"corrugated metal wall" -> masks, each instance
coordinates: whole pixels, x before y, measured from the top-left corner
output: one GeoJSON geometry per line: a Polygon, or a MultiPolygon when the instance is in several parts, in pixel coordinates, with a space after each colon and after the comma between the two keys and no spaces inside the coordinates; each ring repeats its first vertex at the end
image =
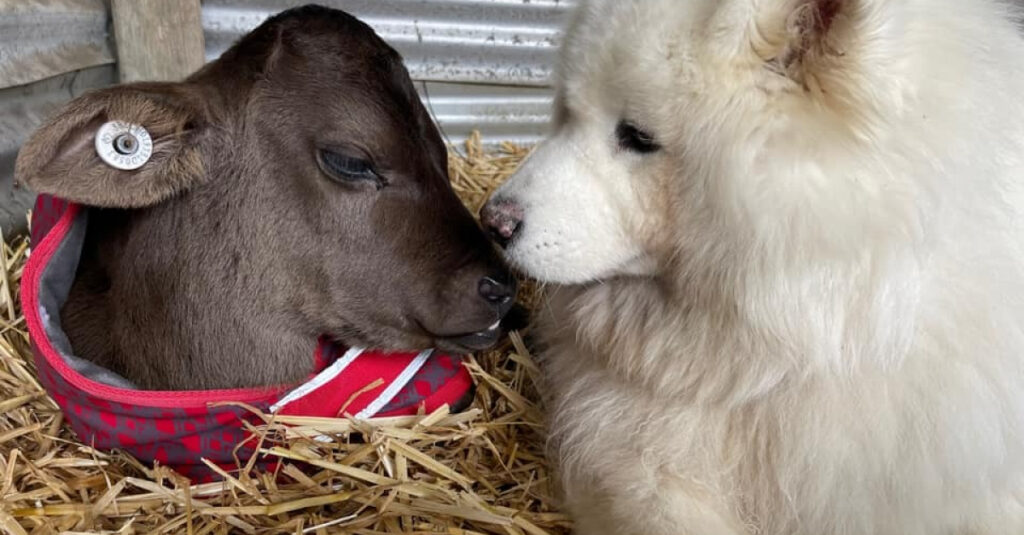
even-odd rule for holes
{"type": "MultiPolygon", "coordinates": [[[[487,141],[509,140],[528,143],[536,141],[544,132],[551,104],[551,75],[563,26],[575,0],[319,0],[321,4],[346,10],[368,23],[403,55],[411,75],[448,138],[455,143],[461,141],[474,129],[479,129],[487,141]]],[[[306,3],[302,0],[204,0],[202,14],[208,60],[217,57],[234,41],[273,13],[306,3]]]]}
{"type": "MultiPolygon", "coordinates": [[[[546,130],[552,99],[551,76],[563,25],[576,0],[317,0],[322,4],[346,10],[367,22],[403,55],[414,81],[449,141],[459,143],[475,129],[480,130],[486,143],[508,140],[524,143],[536,142],[546,130]]],[[[60,104],[88,89],[112,84],[116,81],[108,6],[104,0],[0,0],[0,189],[0,229],[21,229],[31,197],[26,193],[11,190],[15,151],[36,126],[60,104]]],[[[238,38],[277,11],[308,3],[304,0],[202,0],[202,19],[208,59],[214,59],[238,38]]]]}

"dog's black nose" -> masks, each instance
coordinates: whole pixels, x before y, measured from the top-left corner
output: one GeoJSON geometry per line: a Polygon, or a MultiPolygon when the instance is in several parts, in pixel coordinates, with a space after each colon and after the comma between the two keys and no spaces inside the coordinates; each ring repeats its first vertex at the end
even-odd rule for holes
{"type": "Polygon", "coordinates": [[[504,248],[509,245],[522,226],[523,210],[518,203],[510,199],[492,199],[482,208],[480,216],[482,224],[494,241],[504,248]]]}
{"type": "Polygon", "coordinates": [[[512,304],[516,295],[516,283],[514,279],[508,283],[502,283],[491,277],[484,277],[479,281],[478,288],[479,295],[496,307],[502,317],[508,310],[512,304]]]}

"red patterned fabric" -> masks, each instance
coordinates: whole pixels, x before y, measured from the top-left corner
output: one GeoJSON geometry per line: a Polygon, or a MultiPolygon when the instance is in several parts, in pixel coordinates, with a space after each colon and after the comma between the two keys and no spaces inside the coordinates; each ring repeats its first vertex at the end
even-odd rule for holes
{"type": "Polygon", "coordinates": [[[312,375],[303,384],[241,389],[197,391],[149,391],[116,387],[92,379],[75,370],[51,338],[46,318],[59,318],[59,310],[46,310],[40,295],[47,291],[47,271],[57,251],[77,221],[78,212],[87,208],[46,195],[39,195],[32,215],[32,250],[22,281],[22,302],[41,382],[63,411],[66,419],[82,441],[101,449],[123,449],[145,462],[157,461],[197,480],[208,480],[214,473],[201,462],[202,457],[222,466],[234,466],[235,455],[244,462],[252,454],[253,440],[243,428],[243,421],[256,418],[243,408],[221,403],[242,402],[264,411],[310,416],[338,416],[344,413],[361,417],[417,414],[420,409],[429,412],[445,404],[454,406],[471,395],[472,381],[460,357],[435,352],[388,354],[371,351],[345,350],[323,338],[311,360],[312,375]]]}

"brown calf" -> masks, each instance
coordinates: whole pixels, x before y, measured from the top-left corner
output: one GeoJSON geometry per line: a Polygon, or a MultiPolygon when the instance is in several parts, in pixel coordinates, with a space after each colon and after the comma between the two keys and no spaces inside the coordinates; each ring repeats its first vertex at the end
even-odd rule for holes
{"type": "Polygon", "coordinates": [[[37,132],[18,155],[16,177],[34,190],[92,206],[82,258],[61,319],[77,355],[107,367],[146,389],[209,389],[285,383],[309,374],[317,336],[326,333],[343,344],[392,349],[416,349],[434,346],[455,352],[493,345],[499,333],[494,326],[512,306],[516,282],[448,184],[445,145],[418,98],[399,55],[364,24],[340,11],[310,6],[278,14],[250,33],[222,56],[181,83],[139,83],[105,89],[77,98],[37,132]],[[99,159],[93,144],[98,127],[112,119],[142,125],[153,138],[153,157],[134,172],[115,169],[99,159]]]}

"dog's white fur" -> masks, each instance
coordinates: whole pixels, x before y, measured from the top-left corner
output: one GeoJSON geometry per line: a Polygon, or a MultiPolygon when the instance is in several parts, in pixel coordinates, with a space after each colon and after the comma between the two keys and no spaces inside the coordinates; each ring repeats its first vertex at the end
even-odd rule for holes
{"type": "Polygon", "coordinates": [[[567,502],[580,534],[726,535],[731,534],[881,535],[1024,534],[1024,45],[1008,4],[984,0],[584,0],[564,43],[556,129],[497,196],[523,205],[523,224],[507,255],[524,271],[551,284],[548,305],[538,313],[551,395],[551,435],[567,502]],[[653,133],[663,150],[643,155],[617,147],[614,131],[623,118],[653,133]]]}

